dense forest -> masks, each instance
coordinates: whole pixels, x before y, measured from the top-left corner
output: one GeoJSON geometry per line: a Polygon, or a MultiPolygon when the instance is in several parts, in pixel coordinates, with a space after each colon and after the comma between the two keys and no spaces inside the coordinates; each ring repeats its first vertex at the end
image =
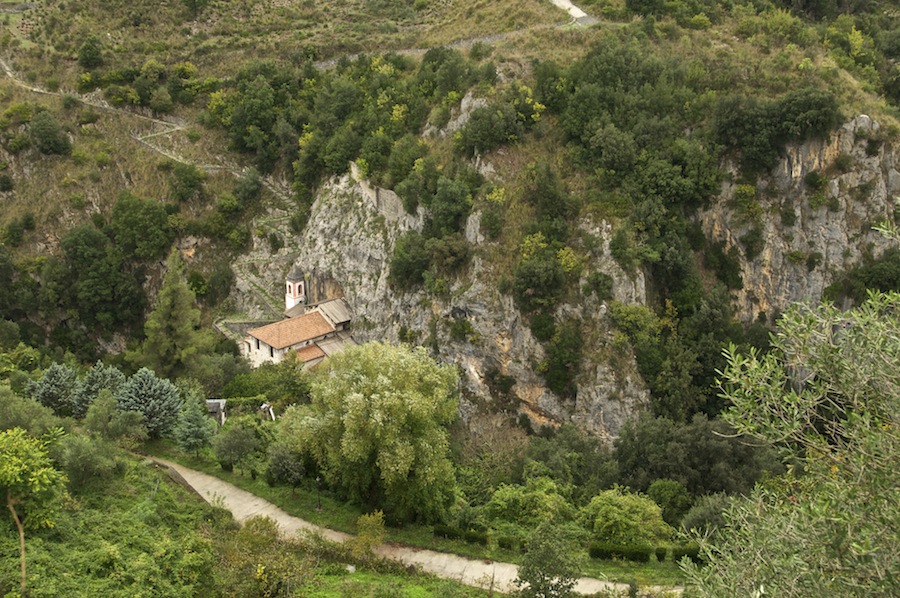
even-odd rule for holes
{"type": "Polygon", "coordinates": [[[156,4],[43,0],[30,7],[0,3],[0,110],[0,455],[0,488],[6,495],[0,591],[14,593],[22,576],[22,594],[321,595],[394,595],[407,586],[435,595],[469,595],[467,589],[416,576],[352,548],[277,539],[269,521],[256,521],[239,529],[221,508],[194,503],[139,454],[165,455],[243,483],[273,489],[290,505],[324,497],[340,528],[364,531],[371,521],[406,542],[521,564],[525,595],[566,595],[575,577],[630,563],[616,581],[683,586],[700,595],[890,595],[898,572],[889,557],[897,542],[890,453],[896,446],[896,324],[900,271],[895,148],[900,131],[900,14],[889,1],[588,0],[579,5],[591,18],[575,21],[545,1],[358,1],[343,3],[184,0],[156,4]],[[306,371],[290,360],[252,369],[214,323],[250,318],[247,297],[279,293],[261,286],[258,264],[292,255],[334,187],[354,178],[397,196],[413,226],[385,235],[388,292],[432,316],[427,326],[376,339],[377,323],[358,324],[367,342],[306,371]],[[535,410],[501,359],[485,360],[476,393],[458,356],[490,344],[453,302],[475,283],[495,289],[536,344],[524,367],[560,405],[576,404],[598,366],[635,374],[646,401],[630,410],[627,423],[600,439],[575,422],[535,410]],[[823,287],[780,304],[765,304],[758,274],[779,267],[770,249],[785,244],[783,266],[823,287]],[[794,244],[824,220],[842,219],[848,243],[794,244]],[[226,398],[231,417],[217,429],[205,415],[204,399],[226,398]],[[854,141],[819,153],[808,169],[800,155],[849,133],[854,141]],[[351,561],[372,578],[340,579],[351,561]],[[726,216],[728,235],[709,225],[711,214],[726,216]],[[262,402],[275,408],[276,422],[259,416],[262,402]],[[639,280],[643,293],[625,296],[620,289],[639,280]],[[773,546],[768,562],[749,549],[773,546]],[[869,206],[860,223],[852,204],[869,206]]]}

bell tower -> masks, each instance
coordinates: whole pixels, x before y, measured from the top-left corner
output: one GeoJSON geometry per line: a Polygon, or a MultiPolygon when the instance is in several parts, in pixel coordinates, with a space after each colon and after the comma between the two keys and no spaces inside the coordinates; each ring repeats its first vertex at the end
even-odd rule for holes
{"type": "Polygon", "coordinates": [[[296,264],[291,270],[286,279],[285,306],[285,310],[289,310],[299,304],[306,303],[306,293],[304,275],[296,264]]]}

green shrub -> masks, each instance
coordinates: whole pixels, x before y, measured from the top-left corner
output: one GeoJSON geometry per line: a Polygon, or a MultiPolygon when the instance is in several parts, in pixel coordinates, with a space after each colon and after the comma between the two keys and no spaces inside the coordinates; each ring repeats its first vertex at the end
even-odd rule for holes
{"type": "Polygon", "coordinates": [[[655,555],[658,562],[660,563],[664,562],[669,548],[660,546],[655,548],[655,555]]]}
{"type": "Polygon", "coordinates": [[[740,240],[745,250],[746,260],[751,261],[760,254],[764,246],[764,240],[762,231],[759,227],[755,227],[740,237],[740,240]]]}
{"type": "Polygon", "coordinates": [[[613,298],[612,290],[614,281],[611,276],[603,272],[593,272],[586,277],[586,282],[583,289],[583,293],[587,295],[594,293],[599,301],[606,301],[613,298]]]}
{"type": "Polygon", "coordinates": [[[518,541],[515,537],[507,536],[502,536],[497,538],[497,545],[501,548],[508,550],[514,550],[518,541]]]}
{"type": "Polygon", "coordinates": [[[85,69],[92,69],[102,65],[103,61],[102,56],[102,47],[99,36],[94,35],[90,35],[78,49],[78,55],[77,59],[79,66],[85,69]]]}
{"type": "Polygon", "coordinates": [[[483,106],[474,110],[466,124],[455,138],[457,149],[466,155],[470,156],[492,150],[504,144],[517,140],[524,130],[523,126],[518,122],[516,109],[511,104],[504,103],[497,105],[483,106]]]}
{"type": "Polygon", "coordinates": [[[813,191],[821,191],[827,186],[828,180],[819,174],[817,170],[812,170],[805,175],[803,179],[805,185],[813,191]]]}
{"type": "Polygon", "coordinates": [[[806,264],[808,272],[811,272],[822,263],[823,259],[823,255],[819,252],[812,252],[806,256],[806,264]]]}
{"type": "Polygon", "coordinates": [[[851,155],[844,153],[842,153],[836,157],[834,163],[835,168],[841,173],[846,173],[852,170],[855,161],[851,155]]]}
{"type": "Polygon", "coordinates": [[[809,201],[810,207],[813,209],[818,209],[828,205],[829,201],[825,193],[821,191],[816,191],[810,196],[809,201]]]}
{"type": "Polygon", "coordinates": [[[623,559],[630,561],[642,563],[650,562],[651,553],[655,552],[653,548],[646,546],[626,546],[619,549],[623,559]]]}
{"type": "Polygon", "coordinates": [[[621,559],[636,562],[649,562],[651,553],[655,551],[652,547],[638,546],[628,546],[598,542],[594,542],[589,547],[588,551],[591,558],[608,560],[615,559],[621,559]]]}
{"type": "Polygon", "coordinates": [[[458,539],[462,537],[462,531],[454,527],[441,524],[434,525],[433,534],[436,537],[440,537],[452,540],[458,539]]]}
{"type": "Polygon", "coordinates": [[[193,165],[177,162],[172,165],[172,178],[170,182],[171,190],[173,197],[179,201],[188,201],[202,191],[203,180],[205,179],[205,173],[193,165]]]}
{"type": "Polygon", "coordinates": [[[783,226],[787,227],[791,227],[795,225],[797,218],[796,212],[793,206],[785,202],[780,209],[780,219],[783,226]]]}
{"type": "Polygon", "coordinates": [[[463,537],[467,543],[478,544],[485,546],[489,545],[488,544],[488,533],[475,530],[468,530],[464,532],[463,537]]]}
{"type": "Polygon", "coordinates": [[[672,548],[672,556],[673,562],[677,563],[683,559],[681,558],[688,557],[693,562],[698,564],[703,562],[703,561],[700,555],[699,545],[691,543],[683,546],[676,546],[672,548]]]}
{"type": "Polygon", "coordinates": [[[615,551],[613,546],[605,543],[594,542],[590,544],[588,551],[590,558],[608,560],[614,558],[615,551]]]}
{"type": "Polygon", "coordinates": [[[482,211],[480,223],[481,231],[488,239],[493,241],[499,238],[503,228],[503,216],[502,209],[499,205],[493,204],[489,204],[482,211]]]}
{"type": "Polygon", "coordinates": [[[35,147],[43,154],[56,154],[61,155],[70,153],[72,146],[67,134],[58,123],[51,113],[45,111],[41,111],[34,116],[30,124],[30,134],[31,140],[35,147]]]}

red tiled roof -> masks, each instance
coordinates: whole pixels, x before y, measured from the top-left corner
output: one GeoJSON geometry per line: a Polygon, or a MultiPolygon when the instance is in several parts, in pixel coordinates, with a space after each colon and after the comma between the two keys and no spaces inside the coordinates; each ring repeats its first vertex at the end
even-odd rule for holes
{"type": "Polygon", "coordinates": [[[316,345],[314,344],[302,348],[296,351],[296,359],[303,363],[307,363],[316,359],[325,357],[326,353],[316,345]]]}
{"type": "Polygon", "coordinates": [[[276,349],[282,349],[323,336],[335,330],[319,312],[313,312],[304,315],[280,321],[247,331],[249,335],[276,349]]]}

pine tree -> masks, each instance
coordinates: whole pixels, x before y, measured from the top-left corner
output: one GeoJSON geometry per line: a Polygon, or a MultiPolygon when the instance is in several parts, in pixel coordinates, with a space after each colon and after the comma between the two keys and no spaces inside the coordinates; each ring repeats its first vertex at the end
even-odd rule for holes
{"type": "Polygon", "coordinates": [[[29,390],[30,395],[41,404],[52,409],[56,415],[63,416],[72,415],[73,407],[73,402],[77,381],[77,373],[68,365],[53,363],[44,373],[39,381],[31,383],[29,390]]]}
{"type": "Polygon", "coordinates": [[[201,449],[208,447],[211,443],[214,432],[214,423],[208,416],[200,400],[192,399],[186,401],[178,422],[173,432],[175,440],[181,450],[198,454],[201,449]]]}
{"type": "Polygon", "coordinates": [[[78,384],[73,395],[72,404],[73,416],[77,418],[84,418],[90,406],[99,395],[102,390],[106,389],[115,395],[126,380],[125,375],[113,366],[107,366],[99,360],[78,384]]]}
{"type": "Polygon", "coordinates": [[[171,431],[178,419],[182,406],[182,402],[179,391],[172,383],[165,379],[157,377],[153,372],[146,368],[140,368],[121,388],[117,396],[118,406],[121,411],[135,411],[144,414],[144,422],[151,437],[158,438],[171,431]]]}
{"type": "Polygon", "coordinates": [[[212,339],[208,333],[199,329],[200,311],[196,304],[195,294],[188,286],[184,276],[184,265],[177,250],[173,249],[168,258],[166,274],[154,308],[146,321],[144,329],[146,338],[139,352],[129,354],[129,359],[138,365],[152,369],[161,376],[172,379],[185,375],[198,366],[199,358],[212,347],[212,339]]]}

